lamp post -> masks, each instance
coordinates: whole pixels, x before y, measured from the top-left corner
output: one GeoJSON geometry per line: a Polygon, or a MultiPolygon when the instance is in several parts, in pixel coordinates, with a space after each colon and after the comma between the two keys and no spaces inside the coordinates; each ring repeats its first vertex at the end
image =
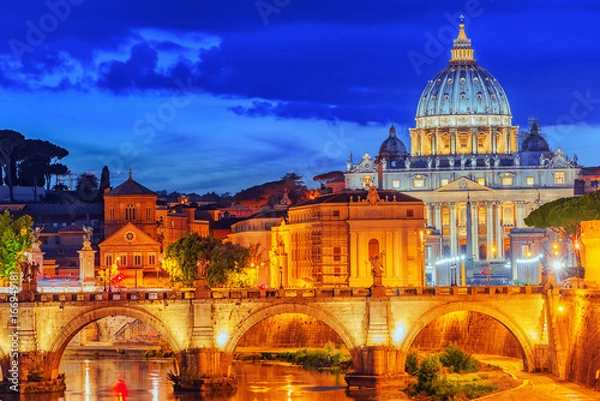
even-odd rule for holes
{"type": "Polygon", "coordinates": [[[279,268],[280,284],[279,289],[283,289],[283,268],[280,264],[279,268]]]}

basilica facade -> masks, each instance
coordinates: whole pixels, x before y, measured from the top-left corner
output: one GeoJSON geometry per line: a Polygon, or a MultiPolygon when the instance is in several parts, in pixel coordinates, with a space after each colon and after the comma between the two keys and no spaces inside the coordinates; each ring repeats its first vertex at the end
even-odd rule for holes
{"type": "Polygon", "coordinates": [[[424,201],[426,221],[431,233],[426,250],[426,260],[433,284],[449,284],[452,279],[441,261],[463,259],[468,261],[466,275],[470,280],[481,271],[481,266],[494,264],[508,270],[511,279],[534,282],[540,279],[537,262],[531,269],[528,258],[539,257],[555,239],[538,230],[526,228],[522,219],[545,202],[574,195],[574,183],[581,173],[575,156],[572,161],[561,149],[551,150],[541,134],[537,123],[533,121],[524,140],[519,141],[518,128],[512,124],[512,115],[507,95],[498,81],[486,70],[478,65],[469,39],[461,22],[458,36],[455,40],[448,65],[428,82],[418,102],[415,127],[410,129],[410,148],[399,139],[394,125],[375,156],[365,153],[357,163],[350,157],[346,165],[345,182],[347,189],[362,189],[374,186],[381,190],[394,190],[404,192],[424,201]]]}

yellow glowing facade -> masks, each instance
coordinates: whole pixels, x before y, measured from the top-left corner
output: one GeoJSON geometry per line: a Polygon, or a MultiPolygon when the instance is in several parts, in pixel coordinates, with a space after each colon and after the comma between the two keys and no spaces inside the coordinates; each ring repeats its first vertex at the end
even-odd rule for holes
{"type": "Polygon", "coordinates": [[[420,233],[425,228],[424,206],[421,201],[395,191],[377,191],[372,187],[370,191],[350,191],[320,196],[314,200],[289,208],[287,220],[272,228],[271,275],[271,286],[277,287],[335,286],[368,287],[373,284],[372,268],[375,263],[383,268],[383,284],[390,287],[423,286],[424,282],[423,253],[420,233]]]}

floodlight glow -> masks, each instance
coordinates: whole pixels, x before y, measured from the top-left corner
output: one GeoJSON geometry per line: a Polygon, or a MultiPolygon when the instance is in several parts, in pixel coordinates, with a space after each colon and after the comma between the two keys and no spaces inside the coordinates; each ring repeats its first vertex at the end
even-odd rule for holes
{"type": "Polygon", "coordinates": [[[553,268],[556,270],[560,269],[562,266],[561,262],[557,260],[553,262],[553,268]]]}
{"type": "Polygon", "coordinates": [[[228,339],[228,332],[225,328],[225,330],[220,331],[216,338],[217,345],[220,347],[222,347],[227,343],[228,339]]]}
{"type": "Polygon", "coordinates": [[[395,344],[399,344],[400,343],[404,340],[406,333],[406,328],[404,324],[400,322],[399,324],[398,322],[392,334],[392,339],[395,344]]]}

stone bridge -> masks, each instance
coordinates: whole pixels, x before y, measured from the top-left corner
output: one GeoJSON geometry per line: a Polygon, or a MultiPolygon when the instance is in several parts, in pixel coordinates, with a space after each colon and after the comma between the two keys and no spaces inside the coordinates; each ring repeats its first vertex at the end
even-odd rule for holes
{"type": "Polygon", "coordinates": [[[18,303],[7,294],[0,294],[0,301],[11,307],[1,307],[0,352],[2,368],[6,375],[12,363],[10,355],[18,345],[21,384],[26,386],[28,371],[41,367],[44,381],[60,381],[59,366],[62,355],[72,338],[88,324],[108,316],[124,316],[138,319],[159,331],[175,353],[178,367],[196,367],[205,378],[228,378],[235,347],[245,333],[267,318],[284,313],[304,314],[319,320],[336,331],[351,353],[355,372],[347,378],[350,385],[377,386],[403,376],[406,354],[420,331],[432,321],[451,312],[470,311],[490,316],[512,333],[522,347],[524,368],[528,371],[548,369],[565,374],[564,368],[569,350],[568,341],[550,344],[569,333],[548,333],[548,329],[561,327],[552,308],[560,303],[560,294],[537,287],[429,287],[425,288],[388,288],[377,294],[361,288],[311,289],[285,289],[274,291],[214,290],[210,291],[29,294],[29,300],[22,296],[18,303]]]}

